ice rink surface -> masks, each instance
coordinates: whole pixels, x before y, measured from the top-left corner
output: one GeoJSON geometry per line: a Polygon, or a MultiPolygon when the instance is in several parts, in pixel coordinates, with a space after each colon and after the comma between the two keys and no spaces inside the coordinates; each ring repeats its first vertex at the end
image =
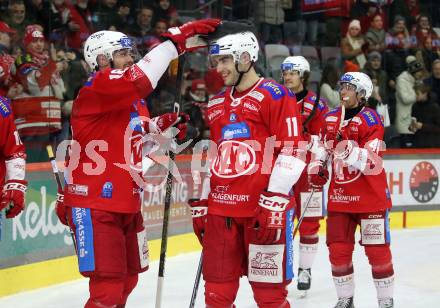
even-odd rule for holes
{"type": "MultiPolygon", "coordinates": [[[[396,276],[395,295],[395,307],[399,308],[432,307],[440,307],[440,227],[392,231],[392,250],[396,276]]],[[[87,280],[82,279],[75,281],[6,297],[0,299],[0,308],[82,308],[88,296],[88,287],[87,280]]],[[[200,253],[191,253],[167,259],[166,266],[162,308],[188,307],[191,295],[200,253]]],[[[295,280],[289,287],[289,297],[292,307],[314,308],[323,307],[332,308],[336,302],[336,297],[331,275],[327,248],[324,243],[325,239],[321,236],[320,247],[312,272],[312,288],[307,297],[299,300],[295,280]]],[[[353,260],[355,271],[355,304],[356,308],[372,308],[377,307],[375,289],[372,281],[370,268],[362,247],[356,244],[353,260]]],[[[127,308],[154,307],[158,267],[158,261],[151,263],[149,272],[141,275],[138,285],[128,300],[127,308]]],[[[247,278],[242,278],[236,302],[237,308],[256,307],[247,278]]],[[[201,280],[196,307],[203,307],[203,282],[201,280]]]]}

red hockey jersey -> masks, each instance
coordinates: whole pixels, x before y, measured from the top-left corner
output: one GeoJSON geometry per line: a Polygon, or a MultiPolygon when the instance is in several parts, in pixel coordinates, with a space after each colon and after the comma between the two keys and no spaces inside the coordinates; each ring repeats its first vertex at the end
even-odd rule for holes
{"type": "Polygon", "coordinates": [[[16,158],[20,157],[25,159],[25,149],[19,137],[18,132],[14,123],[14,118],[11,106],[8,99],[0,96],[0,193],[5,182],[6,170],[6,166],[5,161],[16,158]]]}
{"type": "MultiPolygon", "coordinates": [[[[391,208],[391,200],[390,193],[387,186],[386,177],[381,158],[381,152],[384,133],[384,128],[379,116],[374,109],[363,107],[360,112],[350,119],[344,120],[342,126],[341,130],[344,140],[351,140],[355,141],[360,149],[364,149],[368,160],[366,168],[357,168],[355,165],[359,163],[359,159],[355,164],[349,164],[342,161],[344,160],[333,160],[332,173],[328,195],[328,210],[332,211],[362,213],[363,212],[371,212],[391,208]]],[[[327,113],[325,119],[326,123],[325,128],[325,134],[334,134],[338,131],[340,122],[341,108],[339,107],[327,113]]]]}
{"type": "Polygon", "coordinates": [[[71,121],[73,142],[68,167],[72,171],[67,177],[68,184],[65,189],[65,204],[69,206],[92,208],[114,212],[134,213],[140,210],[140,189],[133,179],[129,171],[117,165],[130,165],[132,170],[138,173],[142,158],[142,148],[138,143],[144,132],[139,116],[148,116],[148,112],[145,102],[142,98],[146,97],[152,90],[151,82],[136,64],[125,70],[107,69],[96,73],[80,91],[73,104],[71,121]],[[124,145],[130,149],[130,161],[126,162],[124,154],[124,145]],[[127,128],[132,129],[126,141],[125,133],[127,128]]]}
{"type": "Polygon", "coordinates": [[[267,189],[274,162],[284,144],[288,141],[294,149],[302,139],[301,122],[294,94],[283,86],[271,80],[261,78],[255,85],[248,90],[241,93],[233,93],[233,88],[229,88],[211,99],[208,104],[207,115],[211,131],[211,139],[217,146],[216,156],[211,166],[211,189],[208,199],[208,211],[212,214],[231,217],[253,217],[261,191],[267,189]],[[277,144],[271,142],[269,137],[273,137],[272,141],[282,141],[277,144]]]}

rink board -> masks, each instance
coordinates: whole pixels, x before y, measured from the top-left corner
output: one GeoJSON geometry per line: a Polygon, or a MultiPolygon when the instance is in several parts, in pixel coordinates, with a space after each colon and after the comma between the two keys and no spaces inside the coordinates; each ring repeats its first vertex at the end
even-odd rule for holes
{"type": "MultiPolygon", "coordinates": [[[[0,241],[0,297],[18,292],[37,288],[79,278],[74,250],[68,229],[59,222],[54,212],[56,187],[48,164],[29,164],[27,175],[29,182],[26,211],[15,219],[2,221],[2,237],[0,241]]],[[[438,174],[440,170],[440,152],[436,150],[419,150],[410,152],[393,149],[385,158],[385,165],[392,198],[394,205],[391,221],[391,228],[440,226],[440,192],[438,192],[438,174]],[[407,211],[405,215],[402,211],[407,211]]],[[[173,184],[169,232],[169,256],[200,249],[196,239],[191,233],[192,229],[190,214],[186,202],[189,198],[200,196],[201,183],[194,183],[191,168],[191,157],[182,155],[176,158],[183,182],[173,184]]],[[[162,224],[165,189],[161,189],[145,195],[143,213],[149,236],[152,260],[158,256],[162,224]]],[[[154,180],[161,181],[166,174],[164,170],[154,170],[155,174],[150,177],[154,180]]],[[[325,230],[325,221],[320,231],[325,230]]]]}

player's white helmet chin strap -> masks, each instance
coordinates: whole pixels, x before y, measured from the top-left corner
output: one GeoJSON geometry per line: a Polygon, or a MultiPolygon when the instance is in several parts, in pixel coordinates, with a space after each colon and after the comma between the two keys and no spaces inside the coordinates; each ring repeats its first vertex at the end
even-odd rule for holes
{"type": "Polygon", "coordinates": [[[239,73],[239,77],[237,81],[234,85],[235,86],[239,85],[242,79],[243,75],[249,71],[253,66],[258,59],[259,45],[256,37],[253,33],[249,31],[226,35],[209,43],[209,56],[224,55],[232,55],[235,65],[235,70],[239,73]],[[241,55],[245,52],[249,54],[251,64],[246,71],[239,71],[238,65],[239,65],[241,59],[241,55]]]}
{"type": "Polygon", "coordinates": [[[96,32],[89,36],[85,43],[83,52],[85,60],[93,72],[94,71],[99,69],[97,59],[98,55],[102,55],[106,56],[109,61],[112,61],[114,52],[123,49],[128,49],[133,50],[134,46],[132,40],[128,36],[123,33],[115,31],[105,31],[96,32]]]}

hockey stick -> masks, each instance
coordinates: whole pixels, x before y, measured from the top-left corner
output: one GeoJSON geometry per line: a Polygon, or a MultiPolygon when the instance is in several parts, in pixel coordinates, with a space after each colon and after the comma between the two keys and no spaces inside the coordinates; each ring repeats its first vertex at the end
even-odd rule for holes
{"type": "Polygon", "coordinates": [[[199,286],[200,282],[201,275],[202,271],[203,259],[203,251],[200,256],[198,267],[194,284],[190,303],[189,308],[193,308],[195,305],[195,303],[199,286]]]}
{"type": "MultiPolygon", "coordinates": [[[[52,169],[57,185],[58,191],[63,191],[63,188],[59,169],[58,169],[57,165],[53,151],[53,149],[51,145],[47,145],[46,148],[47,152],[51,165],[52,169]]],[[[72,230],[69,225],[69,230],[74,246],[76,252],[77,249],[76,242],[74,237],[73,230],[72,230]]]]}
{"type": "MultiPolygon", "coordinates": [[[[316,192],[316,188],[312,188],[312,190],[308,198],[304,208],[303,212],[298,220],[298,222],[296,226],[295,227],[293,234],[293,239],[294,239],[305,216],[305,214],[312,198],[314,193],[316,192]]],[[[342,103],[341,106],[341,117],[337,134],[337,136],[340,136],[340,134],[345,116],[345,107],[342,103]]],[[[325,166],[326,166],[330,157],[330,155],[329,154],[323,164],[325,166]]],[[[318,100],[316,101],[319,101],[319,92],[318,95],[318,100]]]]}
{"type": "MultiPolygon", "coordinates": [[[[172,186],[173,177],[172,173],[173,167],[173,163],[175,158],[175,154],[173,151],[169,151],[169,167],[166,184],[166,190],[164,210],[164,214],[162,231],[161,244],[159,267],[157,287],[156,294],[156,300],[155,307],[160,308],[162,304],[162,296],[164,276],[165,265],[167,246],[168,233],[169,217],[171,200],[172,186]]],[[[174,112],[179,112],[182,102],[181,87],[183,82],[184,74],[184,68],[186,60],[186,55],[182,54],[179,59],[177,76],[176,79],[176,97],[174,105],[174,112]]]]}

